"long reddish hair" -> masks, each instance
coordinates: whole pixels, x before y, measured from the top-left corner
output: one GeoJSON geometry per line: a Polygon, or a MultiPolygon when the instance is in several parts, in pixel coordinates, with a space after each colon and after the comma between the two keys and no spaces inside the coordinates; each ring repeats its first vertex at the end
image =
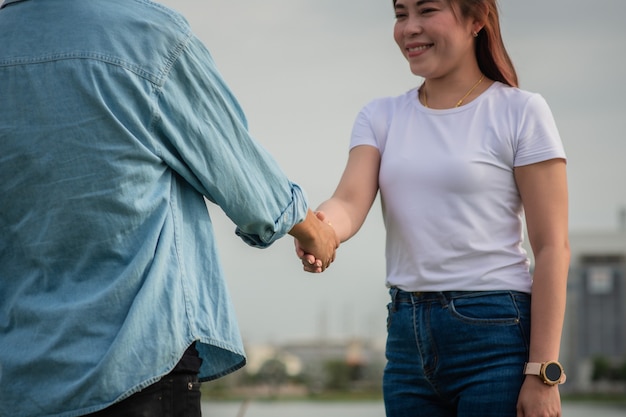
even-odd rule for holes
{"type": "MultiPolygon", "coordinates": [[[[489,78],[514,87],[518,87],[518,80],[516,71],[504,45],[500,29],[499,14],[497,4],[497,0],[446,0],[449,4],[457,6],[457,10],[461,13],[461,17],[475,19],[484,23],[484,27],[478,34],[475,44],[475,53],[480,70],[489,78]]],[[[393,0],[394,7],[397,0],[393,0]]]]}

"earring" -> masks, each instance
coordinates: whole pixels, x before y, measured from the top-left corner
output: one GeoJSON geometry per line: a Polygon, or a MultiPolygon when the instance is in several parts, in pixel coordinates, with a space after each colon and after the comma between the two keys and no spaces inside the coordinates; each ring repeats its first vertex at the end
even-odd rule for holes
{"type": "Polygon", "coordinates": [[[478,32],[474,31],[473,30],[472,35],[474,38],[478,37],[478,32]]]}

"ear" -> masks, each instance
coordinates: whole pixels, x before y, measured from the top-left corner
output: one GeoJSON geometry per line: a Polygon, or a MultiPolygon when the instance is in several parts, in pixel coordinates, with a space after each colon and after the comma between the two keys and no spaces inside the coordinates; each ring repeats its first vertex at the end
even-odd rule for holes
{"type": "Polygon", "coordinates": [[[486,24],[488,20],[489,14],[489,7],[485,3],[481,3],[477,8],[475,17],[472,22],[472,31],[477,34],[483,29],[486,24]]]}
{"type": "Polygon", "coordinates": [[[484,28],[485,24],[481,21],[482,22],[476,21],[475,20],[472,24],[472,33],[474,36],[474,37],[478,36],[478,33],[484,28]]]}

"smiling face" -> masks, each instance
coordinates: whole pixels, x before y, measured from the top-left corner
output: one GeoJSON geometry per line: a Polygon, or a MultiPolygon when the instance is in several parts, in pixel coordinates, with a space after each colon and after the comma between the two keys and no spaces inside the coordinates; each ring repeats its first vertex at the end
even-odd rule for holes
{"type": "Polygon", "coordinates": [[[426,78],[440,78],[465,69],[467,65],[476,65],[473,32],[480,30],[480,25],[471,19],[463,17],[453,4],[446,0],[397,0],[394,5],[396,17],[396,22],[394,28],[394,38],[404,56],[408,61],[412,72],[416,75],[426,78]]]}

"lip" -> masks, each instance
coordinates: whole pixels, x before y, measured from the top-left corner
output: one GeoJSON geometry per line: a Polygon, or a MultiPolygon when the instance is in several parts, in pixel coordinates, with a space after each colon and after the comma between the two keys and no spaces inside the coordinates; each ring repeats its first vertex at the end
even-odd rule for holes
{"type": "Polygon", "coordinates": [[[407,44],[405,46],[405,50],[408,58],[411,58],[419,56],[431,48],[434,44],[430,43],[418,42],[407,44]]]}

